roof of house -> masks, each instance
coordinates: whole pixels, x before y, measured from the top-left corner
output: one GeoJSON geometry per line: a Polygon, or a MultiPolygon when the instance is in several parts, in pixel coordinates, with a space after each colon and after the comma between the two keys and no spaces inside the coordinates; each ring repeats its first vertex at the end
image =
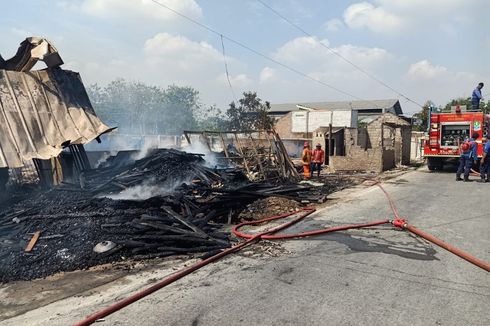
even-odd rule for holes
{"type": "Polygon", "coordinates": [[[382,99],[384,100],[354,101],[344,101],[322,102],[287,103],[279,104],[271,104],[270,113],[274,113],[296,111],[303,109],[324,110],[347,110],[351,109],[356,110],[367,110],[389,108],[395,107],[397,114],[402,114],[401,106],[397,99],[382,99]]]}
{"type": "MultiPolygon", "coordinates": [[[[320,132],[329,134],[328,133],[331,127],[322,126],[317,128],[312,132],[314,133],[318,133],[320,132]]],[[[339,131],[344,129],[347,127],[332,127],[332,132],[333,134],[339,132],[339,131]]]]}
{"type": "Polygon", "coordinates": [[[381,122],[389,126],[400,127],[404,126],[407,127],[411,126],[410,122],[407,121],[406,118],[398,116],[390,112],[387,112],[374,119],[367,124],[369,125],[373,124],[377,122],[381,122]]]}

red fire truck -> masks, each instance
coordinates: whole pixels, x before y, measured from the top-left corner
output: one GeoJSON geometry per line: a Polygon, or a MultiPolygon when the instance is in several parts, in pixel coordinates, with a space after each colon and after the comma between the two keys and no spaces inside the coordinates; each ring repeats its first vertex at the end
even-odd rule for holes
{"type": "Polygon", "coordinates": [[[428,136],[424,145],[424,156],[427,160],[429,170],[441,170],[446,162],[457,161],[460,156],[460,145],[475,132],[479,133],[479,137],[477,141],[478,147],[477,151],[478,157],[482,157],[482,141],[488,130],[490,119],[490,115],[485,115],[480,111],[467,111],[464,105],[452,107],[450,112],[439,112],[441,113],[430,112],[428,131],[428,136]]]}

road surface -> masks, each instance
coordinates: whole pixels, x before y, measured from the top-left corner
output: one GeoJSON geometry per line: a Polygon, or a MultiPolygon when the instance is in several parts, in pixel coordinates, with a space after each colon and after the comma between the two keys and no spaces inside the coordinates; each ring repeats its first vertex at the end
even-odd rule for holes
{"type": "MultiPolygon", "coordinates": [[[[398,325],[490,325],[490,274],[448,252],[406,232],[388,226],[364,230],[347,231],[312,238],[257,245],[206,267],[187,277],[106,318],[100,325],[398,325]]],[[[490,223],[489,204],[490,184],[454,182],[454,173],[430,173],[422,168],[385,182],[384,186],[394,199],[400,213],[414,225],[486,261],[490,261],[490,223]]],[[[145,285],[169,273],[169,266],[122,278],[78,296],[58,301],[4,321],[1,325],[68,325],[145,285]]],[[[392,217],[386,198],[378,188],[364,186],[334,194],[334,203],[319,211],[309,220],[295,226],[292,231],[311,230],[321,227],[364,222],[392,217]]]]}

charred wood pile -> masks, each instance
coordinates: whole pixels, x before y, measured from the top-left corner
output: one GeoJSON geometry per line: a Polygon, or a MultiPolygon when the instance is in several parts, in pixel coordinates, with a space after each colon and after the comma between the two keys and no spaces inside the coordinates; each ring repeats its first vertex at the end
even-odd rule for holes
{"type": "Polygon", "coordinates": [[[213,253],[231,245],[228,234],[222,231],[222,224],[236,222],[240,213],[252,202],[272,196],[296,201],[300,204],[323,201],[327,193],[336,190],[338,184],[326,189],[293,183],[250,182],[240,168],[208,168],[202,154],[192,154],[174,150],[156,150],[140,160],[133,160],[130,155],[121,154],[113,158],[102,168],[84,172],[80,178],[80,184],[65,184],[34,195],[10,207],[4,207],[0,212],[0,282],[38,278],[62,271],[70,271],[110,262],[198,253],[213,253]]]}
{"type": "Polygon", "coordinates": [[[196,142],[204,144],[210,152],[218,152],[222,153],[221,160],[225,165],[231,163],[242,168],[250,181],[271,181],[275,182],[282,181],[296,181],[300,179],[299,175],[286,150],[278,134],[273,130],[260,130],[258,131],[183,131],[187,141],[191,146],[196,142]]]}

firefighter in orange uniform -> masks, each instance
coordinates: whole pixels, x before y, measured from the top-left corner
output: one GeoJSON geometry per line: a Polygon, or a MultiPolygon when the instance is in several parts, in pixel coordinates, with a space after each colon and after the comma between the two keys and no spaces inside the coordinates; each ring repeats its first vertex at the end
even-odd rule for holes
{"type": "Polygon", "coordinates": [[[304,148],[302,154],[302,160],[304,177],[305,181],[311,177],[311,170],[310,172],[312,155],[309,144],[308,142],[304,142],[304,148]]]}
{"type": "Polygon", "coordinates": [[[312,156],[312,174],[316,169],[317,174],[318,178],[320,176],[321,166],[323,165],[325,157],[325,151],[321,149],[321,145],[317,143],[315,151],[313,149],[312,156]]]}

